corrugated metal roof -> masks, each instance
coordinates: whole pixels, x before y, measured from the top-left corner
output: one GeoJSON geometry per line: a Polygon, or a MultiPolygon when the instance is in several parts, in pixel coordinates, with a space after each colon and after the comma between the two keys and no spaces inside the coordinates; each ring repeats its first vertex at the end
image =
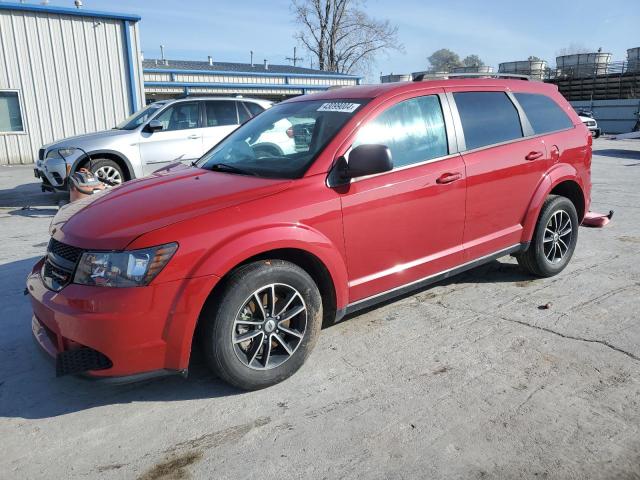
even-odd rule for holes
{"type": "Polygon", "coordinates": [[[165,65],[163,60],[157,59],[145,59],[143,62],[143,69],[183,70],[200,71],[215,71],[228,72],[251,73],[295,74],[325,75],[328,76],[343,76],[346,78],[358,78],[351,75],[308,68],[286,65],[269,64],[266,70],[263,63],[254,63],[254,67],[247,63],[221,62],[214,62],[212,66],[206,61],[167,60],[168,65],[165,65]]]}
{"type": "Polygon", "coordinates": [[[47,5],[40,5],[23,3],[7,2],[2,1],[0,4],[0,10],[10,10],[36,12],[52,14],[66,15],[87,17],[106,18],[132,21],[136,22],[141,20],[140,16],[132,14],[113,12],[91,10],[87,10],[82,8],[76,8],[62,7],[47,5]]]}

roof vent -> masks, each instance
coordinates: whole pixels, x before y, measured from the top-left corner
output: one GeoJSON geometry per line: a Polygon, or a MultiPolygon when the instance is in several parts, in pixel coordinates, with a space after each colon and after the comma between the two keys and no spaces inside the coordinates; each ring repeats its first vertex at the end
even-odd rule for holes
{"type": "Polygon", "coordinates": [[[267,59],[264,59],[264,69],[267,70],[269,69],[269,63],[267,59]]]}
{"type": "Polygon", "coordinates": [[[211,66],[213,66],[213,60],[212,56],[208,56],[208,64],[211,66]]]}

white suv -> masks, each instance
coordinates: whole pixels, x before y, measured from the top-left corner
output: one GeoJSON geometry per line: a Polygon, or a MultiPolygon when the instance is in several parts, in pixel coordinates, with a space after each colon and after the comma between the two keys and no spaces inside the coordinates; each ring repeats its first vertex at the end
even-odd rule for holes
{"type": "MultiPolygon", "coordinates": [[[[146,175],[176,161],[190,162],[199,158],[240,125],[271,106],[272,102],[264,100],[244,98],[187,98],[154,102],[110,130],[72,137],[44,146],[40,150],[34,174],[43,181],[42,190],[55,190],[67,189],[67,177],[81,167],[89,168],[100,180],[109,185],[116,185],[128,180],[146,175]]],[[[260,138],[255,141],[276,153],[289,153],[295,149],[295,142],[287,127],[280,128],[276,125],[269,138],[260,138]]]]}
{"type": "Polygon", "coordinates": [[[589,111],[582,110],[577,112],[581,121],[588,129],[591,133],[594,138],[599,138],[601,134],[601,130],[598,125],[592,113],[589,111]]]}

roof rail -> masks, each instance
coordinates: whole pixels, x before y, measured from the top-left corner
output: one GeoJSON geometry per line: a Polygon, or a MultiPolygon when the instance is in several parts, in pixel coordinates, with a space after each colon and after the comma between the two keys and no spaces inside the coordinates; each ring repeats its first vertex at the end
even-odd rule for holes
{"type": "Polygon", "coordinates": [[[531,80],[530,76],[526,75],[506,73],[469,73],[449,73],[440,75],[428,76],[430,74],[423,73],[416,76],[413,80],[417,82],[420,81],[437,80],[453,78],[505,78],[518,79],[527,81],[531,80]]]}

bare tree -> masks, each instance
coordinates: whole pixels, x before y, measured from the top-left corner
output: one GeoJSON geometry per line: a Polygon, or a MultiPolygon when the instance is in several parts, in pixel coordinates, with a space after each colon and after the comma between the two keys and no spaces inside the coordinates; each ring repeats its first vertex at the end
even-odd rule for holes
{"type": "Polygon", "coordinates": [[[368,72],[376,54],[389,50],[403,51],[403,47],[398,40],[398,27],[390,24],[388,20],[382,21],[370,17],[362,8],[365,4],[365,0],[292,0],[292,10],[296,21],[301,27],[295,36],[317,62],[319,70],[341,72],[339,73],[368,72]]]}

